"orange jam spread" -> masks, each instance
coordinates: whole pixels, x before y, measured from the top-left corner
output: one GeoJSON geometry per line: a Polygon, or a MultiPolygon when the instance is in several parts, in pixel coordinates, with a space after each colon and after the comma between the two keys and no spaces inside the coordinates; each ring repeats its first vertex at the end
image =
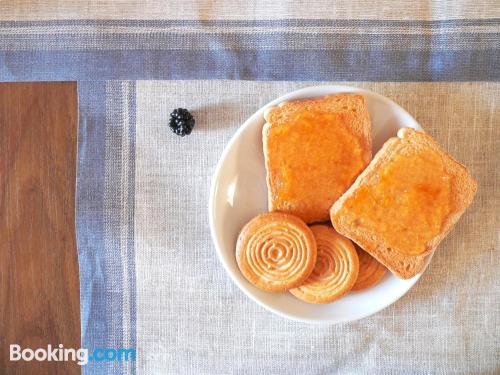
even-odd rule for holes
{"type": "Polygon", "coordinates": [[[416,153],[412,155],[399,155],[393,158],[381,173],[378,184],[362,186],[346,201],[345,207],[354,215],[349,215],[355,224],[372,232],[376,232],[383,237],[388,246],[406,255],[412,256],[422,254],[427,250],[426,244],[441,232],[442,225],[451,211],[452,176],[446,173],[441,157],[435,150],[429,150],[424,153],[416,153]]]}
{"type": "Polygon", "coordinates": [[[268,141],[269,150],[273,151],[270,157],[270,169],[280,183],[274,194],[274,207],[285,210],[292,208],[296,214],[306,221],[327,220],[329,216],[328,212],[331,205],[340,195],[344,193],[367,164],[360,139],[347,128],[346,124],[350,119],[350,115],[319,112],[314,112],[309,109],[296,113],[289,124],[279,125],[272,128],[268,141]]]}

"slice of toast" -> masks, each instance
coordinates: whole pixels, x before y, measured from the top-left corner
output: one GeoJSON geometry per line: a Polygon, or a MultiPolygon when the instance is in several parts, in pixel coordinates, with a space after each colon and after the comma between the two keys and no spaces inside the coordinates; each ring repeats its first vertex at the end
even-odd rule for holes
{"type": "Polygon", "coordinates": [[[263,129],[263,142],[267,177],[269,210],[291,213],[310,223],[329,220],[329,208],[342,195],[371,160],[371,124],[364,97],[352,94],[338,94],[309,99],[289,101],[267,110],[264,116],[267,122],[263,129]]]}
{"type": "Polygon", "coordinates": [[[426,256],[436,248],[440,242],[449,232],[472,201],[478,186],[465,166],[457,162],[448,154],[429,136],[422,132],[407,128],[399,130],[397,138],[390,138],[375,156],[370,164],[341,198],[334,203],[330,211],[330,217],[333,225],[337,231],[357,243],[397,276],[404,279],[411,278],[424,269],[426,256]]]}

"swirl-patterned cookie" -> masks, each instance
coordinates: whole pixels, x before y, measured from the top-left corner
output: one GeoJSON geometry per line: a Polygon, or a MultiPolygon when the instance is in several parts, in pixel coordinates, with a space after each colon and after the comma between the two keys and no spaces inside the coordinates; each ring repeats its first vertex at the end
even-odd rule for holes
{"type": "Polygon", "coordinates": [[[381,281],[386,272],[386,268],[368,253],[356,246],[359,260],[359,272],[357,280],[352,289],[352,291],[359,291],[367,289],[375,285],[381,281]]]}
{"type": "Polygon", "coordinates": [[[246,224],[239,235],[236,250],[236,260],[242,273],[248,281],[259,288],[267,291],[282,292],[301,285],[311,273],[316,263],[317,253],[316,241],[312,232],[302,220],[292,215],[278,212],[272,212],[259,215],[246,224]]]}
{"type": "Polygon", "coordinates": [[[331,227],[324,225],[313,225],[311,229],[316,239],[318,252],[317,261],[312,273],[303,285],[289,291],[296,297],[306,302],[319,304],[332,302],[343,296],[350,291],[358,276],[359,266],[359,260],[355,249],[350,240],[340,235],[331,227]]]}

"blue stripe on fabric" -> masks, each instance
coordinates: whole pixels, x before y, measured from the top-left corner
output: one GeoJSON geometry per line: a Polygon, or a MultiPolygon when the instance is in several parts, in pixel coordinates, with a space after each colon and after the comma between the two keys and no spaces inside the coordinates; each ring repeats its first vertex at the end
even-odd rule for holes
{"type": "Polygon", "coordinates": [[[32,21],[0,21],[0,27],[24,27],[47,26],[127,26],[150,27],[187,26],[230,27],[286,27],[309,26],[325,27],[332,26],[359,27],[388,27],[392,26],[397,27],[444,27],[477,26],[498,25],[500,22],[500,18],[490,18],[488,19],[459,19],[437,20],[359,20],[337,19],[290,19],[268,20],[159,20],[54,20],[32,21]]]}
{"type": "MultiPolygon", "coordinates": [[[[90,353],[97,348],[136,348],[136,293],[134,235],[135,165],[135,83],[107,82],[80,82],[79,87],[80,113],[77,189],[77,232],[81,285],[82,347],[89,349],[90,353]],[[124,108],[128,109],[128,143],[130,147],[126,153],[122,146],[125,136],[124,121],[125,117],[124,108]],[[130,89],[127,97],[121,89],[121,85],[129,85],[130,89]],[[129,308],[125,310],[124,298],[129,300],[129,308]],[[130,336],[129,340],[125,341],[125,335],[130,336]],[[128,328],[124,326],[124,321],[128,323],[128,328]],[[125,197],[125,186],[128,192],[125,197]]],[[[98,362],[92,361],[82,369],[85,374],[96,374],[135,373],[135,362],[106,361],[98,362]],[[125,371],[126,366],[130,366],[130,371],[125,371]]]]}
{"type": "Polygon", "coordinates": [[[436,51],[404,51],[376,50],[361,51],[337,50],[280,50],[240,51],[236,50],[198,51],[153,51],[145,50],[123,51],[30,51],[0,52],[0,80],[7,81],[40,80],[85,80],[90,78],[105,80],[125,79],[132,80],[218,79],[271,80],[367,81],[500,81],[499,49],[484,50],[436,51]]]}
{"type": "Polygon", "coordinates": [[[438,80],[462,81],[469,80],[499,80],[500,33],[496,32],[473,32],[475,26],[500,26],[500,18],[480,20],[468,19],[433,21],[397,20],[320,20],[300,19],[235,21],[227,20],[200,21],[196,20],[110,20],[1,21],[0,26],[17,30],[16,34],[4,33],[0,41],[0,80],[6,81],[43,80],[200,79],[313,80],[421,81],[438,80]],[[370,28],[376,34],[297,33],[285,28],[296,26],[370,28]],[[250,33],[230,32],[204,32],[204,27],[242,27],[255,28],[250,33]],[[121,27],[142,27],[148,32],[140,33],[102,32],[99,27],[121,27]],[[154,29],[169,26],[184,28],[199,26],[203,29],[199,33],[173,32],[154,29]],[[417,34],[385,34],[381,28],[416,28],[417,34]],[[23,33],[23,28],[46,26],[49,34],[35,34],[23,33]],[[73,26],[75,30],[58,35],[57,26],[73,26]],[[284,27],[285,31],[267,32],[268,27],[284,27]],[[90,31],[79,33],[81,26],[90,26],[90,31]],[[473,26],[472,31],[459,30],[465,26],[473,26]]]}
{"type": "Polygon", "coordinates": [[[106,285],[106,274],[103,254],[105,250],[104,243],[104,213],[105,155],[105,82],[80,82],[78,86],[79,105],[78,163],[77,167],[76,216],[76,228],[80,277],[81,333],[82,347],[90,349],[106,346],[109,334],[109,327],[105,319],[107,304],[107,298],[102,286],[106,285]]]}
{"type": "Polygon", "coordinates": [[[52,51],[65,50],[76,51],[125,50],[208,50],[214,53],[228,49],[237,51],[246,50],[368,50],[384,49],[389,51],[396,50],[438,51],[443,50],[461,50],[465,48],[479,50],[500,49],[500,33],[447,32],[439,30],[431,33],[421,34],[388,34],[336,33],[281,31],[229,32],[211,33],[207,32],[185,33],[150,30],[146,33],[110,33],[96,32],[79,34],[74,32],[59,34],[26,34],[21,37],[15,34],[0,35],[0,51],[27,51],[48,50],[52,51]]]}
{"type": "MultiPolygon", "coordinates": [[[[130,158],[129,169],[129,194],[128,199],[129,205],[128,230],[129,235],[127,244],[128,260],[127,264],[128,266],[130,298],[131,302],[130,307],[130,347],[137,349],[137,333],[136,324],[137,320],[136,289],[135,247],[135,183],[136,135],[136,82],[130,82],[130,91],[128,99],[129,117],[129,136],[131,141],[129,151],[130,158]]],[[[136,374],[136,362],[131,362],[131,374],[136,374]]]]}
{"type": "MultiPolygon", "coordinates": [[[[121,89],[121,82],[107,82],[105,100],[106,106],[105,139],[106,137],[105,150],[106,155],[105,166],[104,206],[103,210],[105,225],[105,242],[102,255],[104,259],[106,276],[106,284],[102,286],[107,299],[106,312],[104,319],[107,323],[109,332],[106,347],[113,348],[123,347],[123,335],[128,333],[123,330],[124,309],[123,298],[129,287],[124,282],[124,270],[122,266],[123,259],[121,245],[122,222],[121,213],[123,203],[122,182],[122,174],[123,164],[122,159],[123,125],[122,121],[123,117],[122,109],[124,100],[121,89]]],[[[92,364],[92,373],[107,374],[123,374],[123,364],[116,362],[97,362],[92,364]]]]}
{"type": "MultiPolygon", "coordinates": [[[[135,288],[135,277],[129,273],[130,267],[135,273],[134,260],[134,234],[133,227],[135,172],[133,167],[135,156],[134,149],[135,137],[128,132],[135,127],[135,123],[130,123],[131,118],[129,108],[135,101],[135,97],[130,94],[130,82],[121,82],[113,81],[106,84],[106,125],[105,200],[104,204],[105,230],[106,237],[104,254],[108,279],[105,288],[109,303],[106,312],[106,319],[112,331],[108,337],[108,346],[113,348],[132,347],[132,338],[135,328],[131,314],[135,309],[135,300],[131,299],[135,288]]],[[[99,363],[99,373],[120,374],[130,373],[124,370],[134,364],[120,361],[99,363]]]]}

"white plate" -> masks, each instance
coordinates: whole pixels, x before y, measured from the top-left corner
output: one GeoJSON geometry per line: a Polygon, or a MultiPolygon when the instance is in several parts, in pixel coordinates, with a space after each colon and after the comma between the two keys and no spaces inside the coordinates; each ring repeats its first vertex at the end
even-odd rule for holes
{"type": "Polygon", "coordinates": [[[234,281],[249,297],[262,306],[278,315],[303,322],[332,323],[348,322],[372,315],[390,305],[402,296],[417,282],[420,274],[409,280],[401,280],[388,273],[379,284],[365,291],[351,293],[337,301],[324,305],[313,305],[298,300],[289,293],[271,293],[260,290],[249,283],[240,272],[235,259],[235,246],[239,232],[245,223],[258,214],[267,211],[267,192],[261,131],[264,124],[263,112],[267,108],[286,100],[314,97],[333,93],[350,92],[360,93],[365,96],[372,121],[373,152],[375,153],[388,138],[395,136],[398,130],[404,127],[421,128],[414,118],[394,102],[385,97],[367,90],[345,86],[318,86],[297,90],[272,101],[252,115],[238,130],[224,150],[213,177],[209,205],[209,216],[211,232],[219,258],[226,270],[234,281]]]}

